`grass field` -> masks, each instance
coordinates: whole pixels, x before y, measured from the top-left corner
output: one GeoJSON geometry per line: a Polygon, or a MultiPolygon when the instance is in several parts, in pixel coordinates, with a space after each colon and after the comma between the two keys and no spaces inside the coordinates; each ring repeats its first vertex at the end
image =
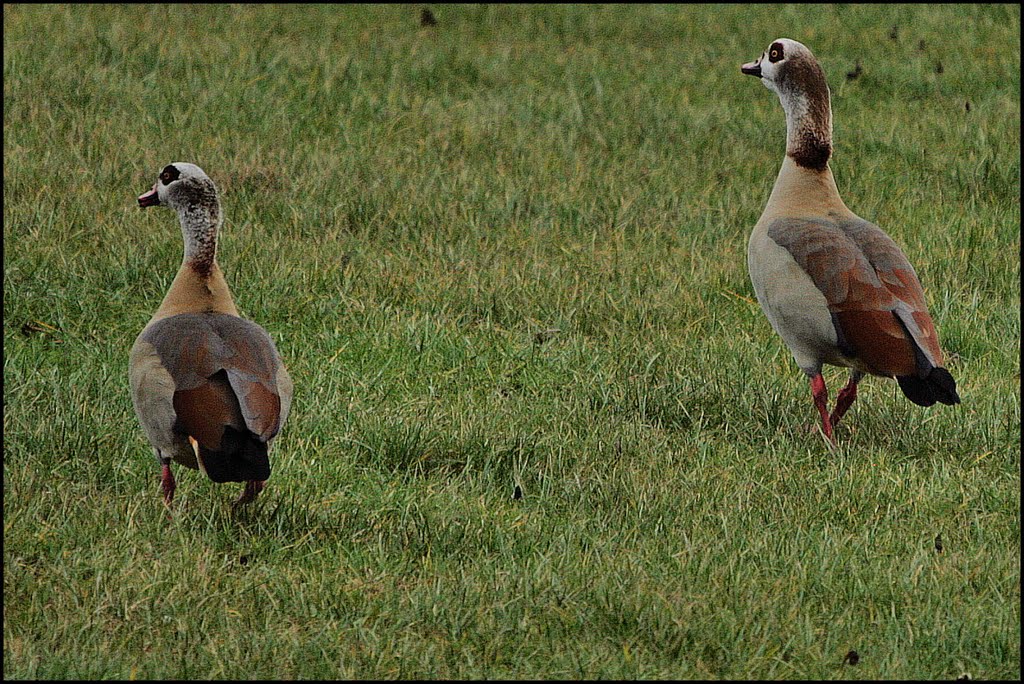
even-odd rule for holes
{"type": "MultiPolygon", "coordinates": [[[[438,25],[421,27],[419,6],[4,6],[4,678],[894,678],[1020,678],[1020,10],[1018,6],[431,6],[438,25]],[[755,303],[746,271],[746,243],[783,158],[785,126],[778,98],[738,69],[779,36],[802,40],[817,54],[831,81],[835,122],[834,174],[850,209],[885,228],[907,252],[923,283],[963,404],[926,410],[910,404],[892,381],[868,378],[832,449],[805,428],[816,418],[805,379],[755,303]],[[163,296],[181,260],[180,231],[171,211],[138,209],[135,199],[172,160],[198,162],[219,185],[226,218],[218,253],[240,311],[271,331],[296,383],[292,414],[272,452],[273,477],[255,505],[233,514],[230,503],[240,490],[179,467],[173,520],[160,502],[159,470],[133,412],[127,382],[128,348],[163,296]]],[[[834,396],[846,372],[830,368],[825,375],[834,396]]]]}

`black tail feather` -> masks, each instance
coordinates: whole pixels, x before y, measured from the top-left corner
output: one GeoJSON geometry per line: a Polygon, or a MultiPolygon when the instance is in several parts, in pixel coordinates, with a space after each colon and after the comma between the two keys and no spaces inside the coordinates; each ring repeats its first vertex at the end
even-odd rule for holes
{"type": "Polygon", "coordinates": [[[221,448],[217,451],[211,451],[201,447],[201,453],[207,476],[214,482],[231,482],[264,481],[268,479],[271,472],[267,445],[250,432],[240,432],[227,425],[221,441],[221,448]]]}
{"type": "Polygon", "coordinates": [[[960,404],[960,398],[956,390],[956,382],[946,369],[939,367],[933,367],[923,379],[915,375],[900,376],[896,378],[902,391],[910,401],[921,406],[929,407],[937,402],[948,405],[960,404]]]}

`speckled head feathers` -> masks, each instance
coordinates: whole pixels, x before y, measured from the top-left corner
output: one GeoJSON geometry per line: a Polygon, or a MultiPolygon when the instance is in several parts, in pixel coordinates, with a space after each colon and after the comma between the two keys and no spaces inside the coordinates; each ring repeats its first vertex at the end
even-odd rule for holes
{"type": "Polygon", "coordinates": [[[217,205],[217,190],[213,182],[201,168],[188,162],[174,162],[163,168],[151,190],[138,197],[140,207],[163,205],[176,210],[199,204],[217,205]]]}
{"type": "Polygon", "coordinates": [[[809,49],[801,43],[787,38],[779,38],[771,43],[758,59],[741,67],[743,73],[759,77],[765,86],[781,95],[789,91],[796,91],[810,95],[827,93],[827,84],[824,72],[817,60],[809,49]]]}

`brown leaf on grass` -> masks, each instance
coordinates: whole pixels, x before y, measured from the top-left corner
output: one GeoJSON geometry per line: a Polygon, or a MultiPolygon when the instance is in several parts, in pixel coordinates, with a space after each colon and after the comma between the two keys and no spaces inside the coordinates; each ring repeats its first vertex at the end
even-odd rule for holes
{"type": "MultiPolygon", "coordinates": [[[[34,334],[55,335],[61,332],[60,329],[43,322],[36,320],[27,321],[21,326],[20,330],[23,335],[28,337],[34,334]]],[[[54,338],[54,342],[59,343],[64,341],[59,338],[54,338]]]]}

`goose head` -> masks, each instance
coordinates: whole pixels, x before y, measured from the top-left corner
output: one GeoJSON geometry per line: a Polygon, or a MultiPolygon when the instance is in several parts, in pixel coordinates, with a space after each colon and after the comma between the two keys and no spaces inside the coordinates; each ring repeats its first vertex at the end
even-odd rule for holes
{"type": "Polygon", "coordinates": [[[824,71],[810,50],[803,44],[792,39],[780,38],[771,43],[757,60],[741,65],[741,73],[759,78],[764,85],[778,95],[787,118],[787,153],[802,166],[823,170],[831,154],[832,126],[830,93],[824,71]]]}
{"type": "Polygon", "coordinates": [[[151,189],[138,197],[139,206],[143,208],[162,205],[178,210],[199,204],[215,204],[217,200],[217,192],[214,183],[201,168],[194,164],[183,162],[175,162],[164,167],[151,189]]]}
{"type": "Polygon", "coordinates": [[[778,93],[794,91],[803,92],[815,90],[827,90],[825,74],[817,60],[809,48],[797,41],[785,38],[779,38],[771,43],[758,59],[741,66],[742,73],[760,78],[766,87],[778,93]]]}
{"type": "Polygon", "coordinates": [[[164,167],[151,189],[138,197],[139,207],[166,206],[178,212],[185,244],[185,259],[201,270],[208,269],[215,257],[217,231],[220,223],[221,213],[217,190],[213,182],[199,166],[185,162],[174,162],[164,167]]]}

